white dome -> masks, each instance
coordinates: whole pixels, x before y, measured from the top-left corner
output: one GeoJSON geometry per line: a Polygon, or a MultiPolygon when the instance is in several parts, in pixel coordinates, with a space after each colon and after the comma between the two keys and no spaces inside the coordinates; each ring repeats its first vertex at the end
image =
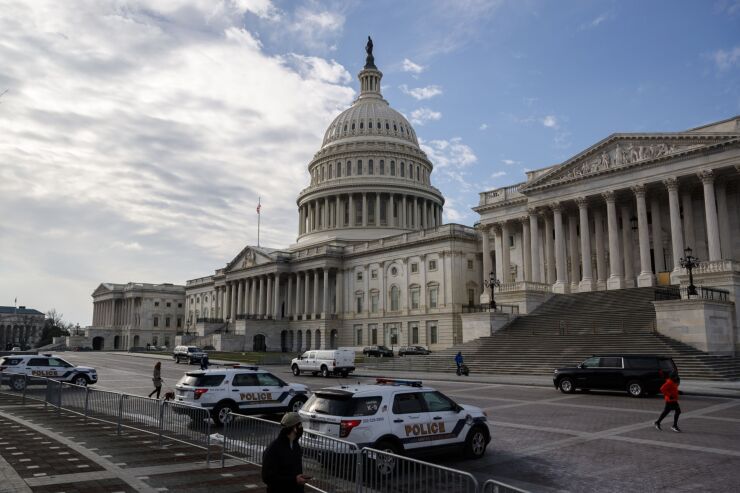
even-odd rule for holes
{"type": "Polygon", "coordinates": [[[341,141],[358,137],[369,137],[373,136],[397,138],[413,144],[418,148],[418,142],[415,132],[405,117],[395,110],[382,98],[375,97],[373,98],[360,98],[349,108],[336,117],[327,130],[323,139],[322,148],[341,141]]]}

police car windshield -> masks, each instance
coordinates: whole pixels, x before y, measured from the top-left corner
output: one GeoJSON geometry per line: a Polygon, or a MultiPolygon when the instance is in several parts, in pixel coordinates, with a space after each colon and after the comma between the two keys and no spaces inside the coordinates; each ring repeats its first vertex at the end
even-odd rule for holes
{"type": "Polygon", "coordinates": [[[374,415],[377,411],[382,400],[381,396],[362,397],[356,398],[340,395],[315,394],[303,405],[303,410],[312,413],[346,417],[351,416],[367,416],[374,415]]]}
{"type": "Polygon", "coordinates": [[[223,381],[226,375],[216,375],[194,374],[185,374],[178,383],[184,385],[198,387],[214,387],[220,385],[223,381]]]}

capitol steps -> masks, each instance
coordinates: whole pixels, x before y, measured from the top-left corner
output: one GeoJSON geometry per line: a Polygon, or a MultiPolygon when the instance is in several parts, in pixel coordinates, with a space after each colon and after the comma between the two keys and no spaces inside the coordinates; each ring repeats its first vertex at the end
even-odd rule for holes
{"type": "Polygon", "coordinates": [[[673,357],[683,378],[715,380],[727,380],[740,379],[740,358],[710,356],[690,346],[655,333],[654,292],[653,288],[632,289],[555,296],[530,315],[519,317],[506,328],[494,334],[429,355],[389,359],[377,363],[381,368],[404,370],[454,370],[454,356],[460,350],[471,372],[499,374],[551,374],[554,368],[575,365],[595,353],[657,354],[673,357]]]}

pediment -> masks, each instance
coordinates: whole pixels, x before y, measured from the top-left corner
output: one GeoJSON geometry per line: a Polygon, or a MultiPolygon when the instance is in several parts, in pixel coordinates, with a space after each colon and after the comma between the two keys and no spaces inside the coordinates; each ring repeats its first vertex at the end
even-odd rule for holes
{"type": "Polygon", "coordinates": [[[101,283],[94,291],[91,296],[98,296],[111,293],[114,291],[114,285],[107,283],[101,283]]]}
{"type": "Polygon", "coordinates": [[[246,246],[226,267],[226,272],[240,270],[271,263],[274,261],[270,254],[270,252],[262,248],[250,246],[246,246]]]}
{"type": "Polygon", "coordinates": [[[701,135],[685,133],[681,134],[616,134],[598,143],[539,177],[524,185],[520,191],[525,191],[557,185],[607,173],[616,172],[672,158],[725,142],[736,141],[740,138],[740,134],[720,134],[701,135]]]}

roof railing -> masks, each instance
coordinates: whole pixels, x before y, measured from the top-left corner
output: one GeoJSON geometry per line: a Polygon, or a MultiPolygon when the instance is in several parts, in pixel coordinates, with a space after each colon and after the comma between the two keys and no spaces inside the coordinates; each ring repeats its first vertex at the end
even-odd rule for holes
{"type": "Polygon", "coordinates": [[[404,385],[414,387],[422,387],[422,381],[418,380],[408,380],[388,378],[376,378],[376,384],[383,385],[392,385],[397,386],[404,385]]]}

